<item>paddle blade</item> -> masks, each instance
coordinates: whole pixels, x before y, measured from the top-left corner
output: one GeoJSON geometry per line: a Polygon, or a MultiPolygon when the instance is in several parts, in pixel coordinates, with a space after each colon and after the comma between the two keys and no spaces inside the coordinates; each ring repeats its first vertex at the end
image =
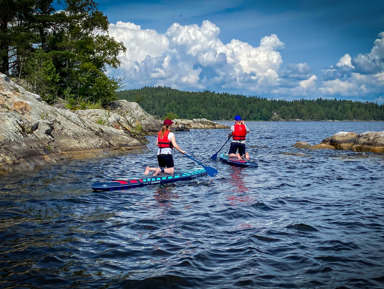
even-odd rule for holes
{"type": "Polygon", "coordinates": [[[215,168],[209,167],[204,167],[204,168],[209,176],[212,177],[216,176],[218,172],[215,168]]]}
{"type": "Polygon", "coordinates": [[[217,153],[213,155],[212,154],[211,159],[214,161],[218,160],[217,159],[217,153]]]}
{"type": "Polygon", "coordinates": [[[215,169],[211,167],[204,166],[204,165],[187,154],[185,153],[184,155],[197,163],[202,166],[203,166],[209,176],[213,177],[217,175],[218,171],[215,169]]]}

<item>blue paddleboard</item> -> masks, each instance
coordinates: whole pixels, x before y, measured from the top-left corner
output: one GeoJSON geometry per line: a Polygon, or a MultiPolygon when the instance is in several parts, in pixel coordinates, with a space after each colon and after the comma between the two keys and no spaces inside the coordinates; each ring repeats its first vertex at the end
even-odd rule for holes
{"type": "Polygon", "coordinates": [[[250,160],[240,160],[236,158],[228,158],[230,157],[226,154],[223,154],[223,153],[219,155],[219,159],[223,162],[230,165],[241,167],[258,167],[258,163],[254,161],[250,160]]]}
{"type": "Polygon", "coordinates": [[[145,178],[137,178],[119,179],[108,181],[101,181],[93,183],[91,187],[95,191],[107,191],[128,189],[138,187],[149,185],[162,184],[189,180],[206,175],[207,173],[202,167],[194,169],[183,171],[177,174],[171,175],[160,174],[160,175],[153,177],[149,176],[145,178]]]}

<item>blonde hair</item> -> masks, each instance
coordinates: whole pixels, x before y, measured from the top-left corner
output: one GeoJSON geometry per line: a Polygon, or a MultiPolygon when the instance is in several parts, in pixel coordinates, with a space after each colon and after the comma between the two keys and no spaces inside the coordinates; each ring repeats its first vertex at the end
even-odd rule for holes
{"type": "Polygon", "coordinates": [[[170,126],[163,125],[162,129],[161,130],[161,135],[160,133],[161,139],[164,135],[164,134],[168,128],[170,126]]]}

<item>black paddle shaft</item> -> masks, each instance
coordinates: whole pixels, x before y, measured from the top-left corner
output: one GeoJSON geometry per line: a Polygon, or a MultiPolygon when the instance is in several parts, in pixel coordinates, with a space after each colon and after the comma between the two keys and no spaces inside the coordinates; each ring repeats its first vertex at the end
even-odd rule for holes
{"type": "Polygon", "coordinates": [[[248,118],[253,111],[252,108],[248,115],[244,118],[244,121],[248,118]]]}

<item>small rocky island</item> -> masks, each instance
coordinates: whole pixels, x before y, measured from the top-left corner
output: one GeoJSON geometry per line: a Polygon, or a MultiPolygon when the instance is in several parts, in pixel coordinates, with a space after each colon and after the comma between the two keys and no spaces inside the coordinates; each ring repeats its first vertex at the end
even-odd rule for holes
{"type": "MultiPolygon", "coordinates": [[[[111,103],[107,109],[95,109],[71,111],[62,105],[51,106],[41,100],[40,96],[32,93],[10,80],[6,75],[0,74],[0,141],[0,174],[8,172],[34,169],[35,167],[68,159],[78,159],[115,156],[124,153],[142,151],[146,148],[147,140],[145,136],[156,132],[161,129],[162,121],[155,118],[144,111],[137,103],[121,100],[111,103]]],[[[175,130],[183,130],[207,128],[228,128],[205,119],[196,119],[194,120],[175,120],[175,130]]]]}
{"type": "Polygon", "coordinates": [[[292,146],[302,149],[327,149],[348,150],[359,152],[384,153],[384,131],[380,131],[378,132],[366,132],[359,134],[354,133],[356,132],[339,132],[334,135],[323,140],[320,144],[312,145],[306,142],[298,142],[292,146]]]}

